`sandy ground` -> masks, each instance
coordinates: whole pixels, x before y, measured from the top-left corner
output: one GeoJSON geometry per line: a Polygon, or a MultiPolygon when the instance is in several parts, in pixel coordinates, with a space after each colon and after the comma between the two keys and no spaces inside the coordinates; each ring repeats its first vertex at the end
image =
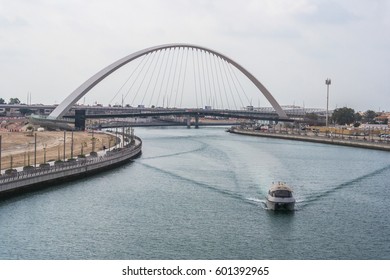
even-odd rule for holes
{"type": "MultiPolygon", "coordinates": [[[[1,169],[3,170],[11,168],[11,163],[13,168],[34,164],[35,136],[25,132],[1,132],[0,134],[2,139],[1,144],[1,169]]],[[[36,132],[37,164],[44,163],[45,153],[46,155],[46,161],[64,159],[64,132],[44,131],[42,132],[36,132]]],[[[92,150],[93,147],[92,132],[73,132],[73,157],[82,154],[89,154],[92,150]]],[[[115,145],[115,137],[106,134],[98,133],[94,133],[93,137],[95,138],[95,151],[103,150],[103,146],[108,147],[115,145]]],[[[65,158],[71,158],[71,152],[72,132],[66,132],[65,145],[65,158]]]]}

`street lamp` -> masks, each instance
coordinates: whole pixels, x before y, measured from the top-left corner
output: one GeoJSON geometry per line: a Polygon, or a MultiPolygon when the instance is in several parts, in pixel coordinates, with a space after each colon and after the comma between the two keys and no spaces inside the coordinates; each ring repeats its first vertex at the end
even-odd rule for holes
{"type": "Polygon", "coordinates": [[[328,117],[329,119],[328,115],[329,99],[329,86],[331,83],[331,79],[329,78],[327,78],[325,82],[325,83],[327,86],[327,100],[326,115],[326,127],[328,131],[328,117]]]}

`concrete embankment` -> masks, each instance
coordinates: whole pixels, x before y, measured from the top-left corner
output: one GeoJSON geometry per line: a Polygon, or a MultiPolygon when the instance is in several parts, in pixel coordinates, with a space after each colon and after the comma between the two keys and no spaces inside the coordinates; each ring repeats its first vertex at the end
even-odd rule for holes
{"type": "Polygon", "coordinates": [[[360,140],[354,140],[322,136],[312,136],[293,134],[289,134],[277,132],[270,132],[260,131],[248,129],[236,128],[233,127],[229,129],[230,134],[231,133],[254,136],[291,140],[311,142],[327,144],[346,146],[369,149],[381,150],[386,151],[390,151],[390,143],[382,142],[381,143],[377,142],[360,140]]]}
{"type": "Polygon", "coordinates": [[[104,155],[98,156],[91,156],[51,166],[47,166],[43,168],[36,168],[32,170],[18,172],[8,175],[2,175],[0,178],[0,197],[4,197],[24,192],[31,191],[41,188],[50,187],[66,181],[70,181],[79,178],[83,178],[89,175],[111,169],[119,165],[123,164],[140,155],[142,151],[142,140],[135,136],[133,141],[123,147],[108,151],[104,155]]]}

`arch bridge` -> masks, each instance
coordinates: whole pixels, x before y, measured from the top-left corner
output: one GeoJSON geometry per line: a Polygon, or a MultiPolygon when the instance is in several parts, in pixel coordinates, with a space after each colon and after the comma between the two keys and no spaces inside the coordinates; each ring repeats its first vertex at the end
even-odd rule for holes
{"type": "MultiPolygon", "coordinates": [[[[245,76],[269,102],[272,106],[274,110],[273,116],[265,116],[260,114],[252,113],[253,119],[268,119],[289,121],[289,119],[286,113],[268,90],[258,79],[242,66],[234,60],[219,52],[205,47],[191,44],[179,43],[155,46],[141,50],[124,57],[114,62],[101,70],[87,80],[77,88],[58,105],[50,114],[46,119],[53,120],[59,120],[85,95],[98,84],[107,77],[120,68],[139,58],[144,58],[149,55],[167,50],[177,49],[187,51],[187,58],[189,52],[200,52],[201,62],[193,63],[193,69],[198,68],[199,73],[209,74],[208,81],[209,91],[218,87],[222,91],[228,91],[228,86],[220,86],[225,80],[228,84],[234,77],[232,73],[235,75],[229,67],[233,67],[245,76]],[[218,62],[213,65],[210,58],[202,58],[202,53],[215,57],[229,66],[225,66],[218,62]],[[218,67],[222,73],[217,73],[218,67]]],[[[226,112],[225,108],[219,109],[207,110],[210,115],[227,115],[231,117],[238,117],[249,118],[250,114],[243,112],[246,110],[237,110],[226,112]]],[[[168,81],[171,76],[185,76],[185,73],[174,74],[179,65],[187,64],[187,59],[184,52],[182,52],[180,61],[180,55],[177,55],[176,62],[171,62],[170,67],[175,69],[173,72],[169,70],[168,81]]],[[[201,82],[198,77],[199,84],[198,91],[207,91],[206,87],[207,81],[201,82]]],[[[185,112],[199,112],[199,108],[195,108],[185,112]]],[[[215,100],[219,98],[216,93],[214,97],[206,97],[215,100]]],[[[142,68],[153,69],[150,65],[145,67],[146,63],[142,68]]],[[[161,109],[160,114],[162,115],[168,112],[161,109]]],[[[197,87],[196,83],[197,79],[194,75],[195,85],[195,92],[197,87]]],[[[156,72],[157,66],[155,66],[152,75],[156,72]]],[[[184,110],[179,110],[180,114],[184,114],[184,110]]],[[[161,64],[158,73],[159,75],[162,68],[161,64]]],[[[233,80],[232,84],[240,84],[233,80]]],[[[223,103],[222,98],[222,94],[220,93],[221,102],[223,103]]],[[[177,89],[179,89],[179,82],[177,82],[177,89]]],[[[206,110],[200,113],[207,114],[206,110]]],[[[165,71],[163,77],[158,79],[164,79],[165,71]]],[[[161,86],[165,82],[161,81],[161,86]]],[[[150,82],[149,80],[148,89],[149,89],[150,82]]],[[[234,95],[240,95],[238,92],[234,95]]],[[[165,65],[165,69],[169,68],[165,65]]],[[[157,110],[155,114],[159,114],[157,110]]],[[[168,90],[168,83],[166,87],[168,90]]],[[[106,115],[104,117],[111,117],[106,115]]]]}

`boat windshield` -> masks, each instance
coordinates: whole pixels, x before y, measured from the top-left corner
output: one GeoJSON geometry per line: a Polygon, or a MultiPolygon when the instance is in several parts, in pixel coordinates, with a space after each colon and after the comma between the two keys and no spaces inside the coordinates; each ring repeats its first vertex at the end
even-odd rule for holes
{"type": "Polygon", "coordinates": [[[286,190],[277,190],[272,192],[272,196],[279,197],[292,197],[292,193],[290,191],[286,190]]]}

